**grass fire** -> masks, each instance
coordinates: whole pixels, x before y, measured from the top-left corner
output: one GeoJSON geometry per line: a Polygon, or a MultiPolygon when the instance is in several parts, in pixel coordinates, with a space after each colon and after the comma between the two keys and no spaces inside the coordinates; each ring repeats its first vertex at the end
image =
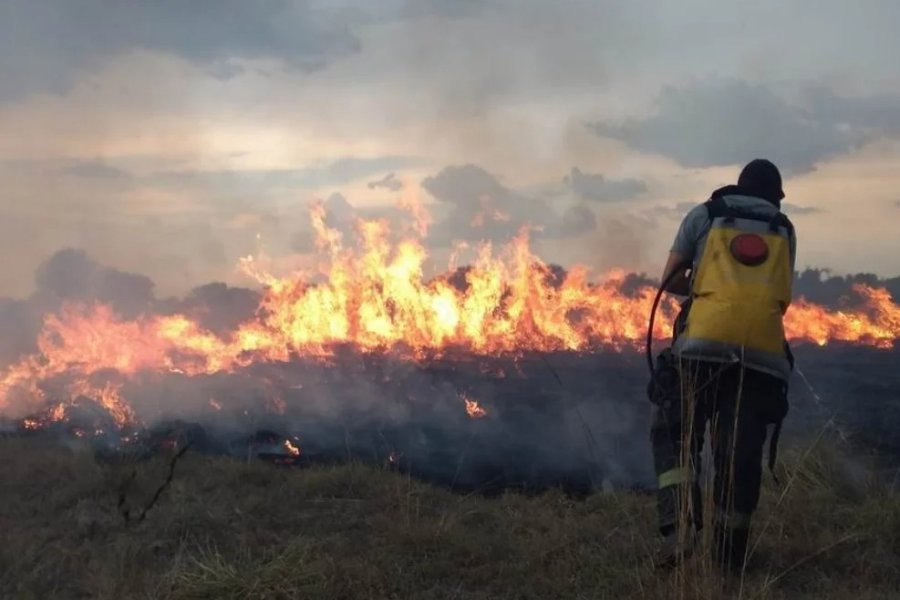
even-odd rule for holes
{"type": "MultiPolygon", "coordinates": [[[[591,277],[583,267],[557,271],[530,251],[526,230],[498,252],[485,243],[471,267],[428,279],[424,278],[425,247],[421,238],[393,240],[387,221],[357,222],[358,239],[346,242],[325,224],[322,206],[313,206],[312,222],[319,235],[323,277],[278,277],[260,270],[257,260],[245,259],[241,267],[265,288],[255,315],[224,334],[214,334],[185,314],[122,316],[105,304],[68,304],[44,317],[35,352],[13,361],[0,376],[0,409],[7,453],[30,447],[34,459],[86,465],[85,449],[94,457],[83,485],[94,486],[131,468],[132,478],[170,456],[169,474],[143,508],[125,506],[134,486],[128,478],[117,483],[122,524],[111,514],[93,513],[91,529],[130,545],[134,519],[151,523],[166,516],[187,492],[176,464],[186,453],[187,469],[211,471],[197,480],[212,481],[249,462],[299,470],[295,474],[251,470],[260,481],[327,481],[352,489],[357,481],[397,486],[393,473],[403,473],[456,492],[490,498],[518,491],[533,495],[556,489],[578,499],[609,489],[641,494],[654,488],[649,456],[634,440],[642,439],[648,406],[640,396],[642,328],[656,291],[650,283],[629,286],[624,272],[591,277]]],[[[855,375],[885,371],[896,359],[900,309],[883,288],[860,285],[853,290],[853,303],[834,310],[799,298],[788,311],[787,330],[805,370],[817,381],[836,375],[835,360],[855,375]]],[[[196,566],[155,573],[174,596],[219,594],[212,589],[240,586],[226,575],[235,563],[229,554],[195,554],[196,566]]],[[[900,412],[882,412],[882,429],[862,419],[842,419],[841,427],[855,431],[849,451],[900,453],[892,427],[900,423],[900,412]]],[[[799,439],[811,440],[825,421],[818,395],[808,394],[794,401],[809,414],[790,425],[799,439]]],[[[410,486],[404,494],[428,513],[450,515],[444,492],[410,486]]],[[[328,575],[290,583],[324,597],[337,591],[328,575]]],[[[546,502],[562,502],[566,512],[585,510],[551,495],[527,501],[518,510],[555,512],[546,502]]],[[[611,496],[609,510],[646,511],[646,496],[611,496]]],[[[109,594],[136,594],[150,579],[102,582],[109,594]]],[[[98,586],[67,574],[71,583],[47,587],[34,580],[29,588],[68,594],[79,586],[98,586]]],[[[838,411],[849,398],[833,389],[824,411],[838,411]]],[[[399,497],[354,496],[353,503],[394,502],[399,497]]],[[[679,306],[667,300],[658,323],[673,319],[679,306]]],[[[20,558],[4,556],[8,568],[30,569],[20,558]]],[[[605,561],[602,554],[582,548],[586,560],[605,561]]],[[[658,341],[669,337],[664,324],[653,330],[658,341]]],[[[473,500],[489,521],[494,509],[473,500]]],[[[640,552],[623,539],[618,542],[625,553],[640,552]]],[[[397,516],[430,529],[421,517],[397,516]]],[[[14,502],[4,509],[8,517],[21,511],[14,502]]],[[[311,492],[311,507],[327,500],[311,492]]],[[[666,589],[644,581],[658,595],[666,589]]],[[[797,477],[810,467],[800,460],[797,477]]],[[[873,384],[872,399],[885,394],[873,384]]],[[[259,586],[274,585],[260,574],[259,586]]],[[[460,560],[452,551],[445,560],[460,560]]]]}
{"type": "MultiPolygon", "coordinates": [[[[316,204],[310,213],[323,259],[323,280],[316,284],[301,276],[282,278],[261,271],[250,257],[243,262],[243,269],[266,287],[256,315],[225,337],[214,335],[184,315],[146,316],[124,320],[107,305],[65,305],[58,313],[46,315],[37,343],[39,353],[20,358],[0,375],[0,415],[30,419],[31,424],[61,419],[66,405],[79,397],[88,397],[103,406],[118,427],[138,424],[141,419],[122,390],[126,383],[153,374],[178,374],[194,377],[236,372],[256,364],[287,363],[298,358],[334,363],[338,348],[348,348],[361,355],[388,354],[415,363],[455,356],[521,356],[528,353],[563,352],[578,354],[633,351],[642,345],[646,318],[656,290],[648,285],[625,291],[625,273],[608,273],[592,280],[584,267],[573,267],[560,276],[530,251],[526,230],[496,253],[488,243],[480,247],[474,264],[460,277],[441,276],[426,280],[422,273],[426,254],[421,237],[391,241],[388,221],[358,221],[356,244],[344,244],[340,232],[326,227],[323,206],[316,204]]],[[[900,309],[887,290],[860,285],[855,289],[857,304],[844,310],[831,310],[800,299],[788,311],[785,331],[792,342],[822,345],[842,343],[892,350],[900,333],[900,309]]],[[[668,337],[667,324],[678,311],[672,300],[664,305],[654,333],[659,340],[668,337]]],[[[422,208],[412,204],[412,216],[422,217],[422,208]]],[[[471,408],[466,409],[481,417],[477,403],[471,408]]]]}
{"type": "Polygon", "coordinates": [[[476,0],[294,0],[144,1],[0,0],[0,594],[0,599],[432,600],[896,598],[900,589],[900,195],[899,3],[476,0]]]}

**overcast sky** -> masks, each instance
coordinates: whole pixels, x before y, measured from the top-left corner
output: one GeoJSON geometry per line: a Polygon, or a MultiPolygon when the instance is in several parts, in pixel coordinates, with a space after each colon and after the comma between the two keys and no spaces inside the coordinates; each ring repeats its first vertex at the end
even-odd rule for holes
{"type": "Polygon", "coordinates": [[[618,267],[659,272],[683,210],[735,178],[743,162],[766,156],[783,168],[789,213],[798,227],[801,266],[829,267],[840,273],[863,271],[900,275],[900,45],[900,4],[894,0],[799,0],[726,3],[709,0],[378,0],[0,0],[0,250],[6,258],[0,274],[0,295],[23,296],[31,291],[35,267],[60,248],[80,247],[104,264],[149,275],[162,293],[178,293],[212,279],[247,284],[235,270],[238,257],[264,248],[278,270],[311,263],[306,207],[313,198],[327,199],[336,223],[347,228],[355,215],[394,215],[388,207],[402,194],[415,194],[433,207],[432,243],[439,258],[454,240],[501,242],[525,223],[537,227],[535,246],[548,260],[585,263],[598,270],[618,267]]]}

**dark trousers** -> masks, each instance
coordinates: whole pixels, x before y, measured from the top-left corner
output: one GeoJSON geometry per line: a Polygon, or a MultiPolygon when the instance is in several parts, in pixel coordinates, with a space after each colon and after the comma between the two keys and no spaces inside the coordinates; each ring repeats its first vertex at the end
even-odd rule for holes
{"type": "Polygon", "coordinates": [[[740,366],[705,362],[682,362],[676,389],[670,390],[665,401],[656,406],[651,429],[651,439],[658,482],[659,531],[664,535],[674,531],[678,523],[688,520],[698,529],[702,526],[702,501],[699,486],[704,435],[709,428],[714,466],[713,501],[716,512],[716,525],[721,528],[747,530],[759,500],[764,446],[767,435],[767,425],[781,420],[787,412],[786,384],[779,378],[740,366]]]}

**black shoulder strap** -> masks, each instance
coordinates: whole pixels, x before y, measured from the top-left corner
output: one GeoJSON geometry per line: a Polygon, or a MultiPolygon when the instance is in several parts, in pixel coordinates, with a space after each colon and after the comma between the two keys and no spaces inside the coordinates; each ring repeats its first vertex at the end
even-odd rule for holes
{"type": "Polygon", "coordinates": [[[705,203],[709,220],[712,221],[717,218],[725,216],[730,212],[727,204],[722,196],[715,195],[705,203]]]}
{"type": "Polygon", "coordinates": [[[792,223],[788,217],[784,213],[780,212],[773,218],[774,227],[784,227],[788,231],[789,237],[793,238],[795,235],[794,227],[792,223]]]}
{"type": "Polygon", "coordinates": [[[794,226],[785,214],[779,210],[775,215],[770,217],[761,215],[750,211],[745,211],[729,206],[721,195],[713,195],[705,204],[708,214],[708,218],[711,224],[716,218],[724,217],[726,221],[730,221],[736,218],[744,218],[750,220],[768,222],[771,231],[775,232],[781,227],[786,228],[790,237],[794,237],[794,226]]]}

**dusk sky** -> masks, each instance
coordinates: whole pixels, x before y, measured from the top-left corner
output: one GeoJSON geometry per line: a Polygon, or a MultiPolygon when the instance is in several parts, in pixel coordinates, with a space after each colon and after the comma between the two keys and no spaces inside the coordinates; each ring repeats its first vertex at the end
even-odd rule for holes
{"type": "Polygon", "coordinates": [[[454,240],[503,242],[524,223],[539,227],[533,247],[547,260],[588,265],[599,272],[616,266],[659,274],[681,215],[720,185],[733,182],[742,164],[756,157],[771,158],[785,174],[786,209],[799,231],[799,266],[829,267],[838,273],[863,272],[900,276],[900,3],[895,0],[809,0],[726,3],[709,0],[408,0],[0,0],[0,250],[5,258],[0,275],[0,295],[23,296],[32,290],[34,269],[60,248],[79,247],[104,264],[151,276],[162,294],[177,293],[212,280],[251,285],[235,268],[239,258],[263,248],[279,274],[310,264],[311,240],[306,207],[315,198],[326,200],[335,224],[347,228],[355,215],[384,215],[402,193],[419,197],[434,213],[430,241],[439,263],[454,240]]]}

